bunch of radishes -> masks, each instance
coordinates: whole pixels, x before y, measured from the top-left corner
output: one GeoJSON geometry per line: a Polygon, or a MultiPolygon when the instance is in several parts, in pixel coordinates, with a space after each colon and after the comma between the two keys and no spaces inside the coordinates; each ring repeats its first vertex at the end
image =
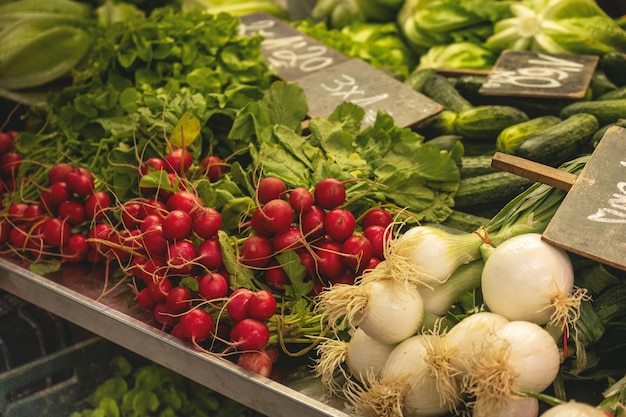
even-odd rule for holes
{"type": "Polygon", "coordinates": [[[259,203],[251,214],[250,225],[253,232],[243,243],[240,250],[240,262],[252,268],[262,271],[263,279],[270,288],[281,291],[289,282],[289,278],[277,259],[277,255],[286,251],[295,251],[306,269],[308,278],[313,280],[315,293],[321,291],[324,287],[338,283],[351,283],[365,270],[374,268],[384,257],[384,242],[388,235],[387,228],[393,221],[392,213],[383,208],[375,208],[368,211],[359,220],[346,206],[346,190],[343,182],[333,178],[322,179],[312,191],[301,187],[288,190],[286,184],[279,178],[266,177],[259,181],[256,197],[259,203]]]}
{"type": "Polygon", "coordinates": [[[14,149],[14,144],[19,132],[12,130],[0,131],[0,195],[6,190],[14,190],[16,184],[17,172],[23,159],[22,155],[14,149]]]}
{"type": "Polygon", "coordinates": [[[6,244],[10,251],[37,261],[50,260],[75,263],[87,260],[97,262],[104,259],[95,242],[89,242],[88,238],[98,226],[98,222],[104,218],[105,212],[112,205],[111,198],[106,192],[95,192],[94,177],[86,168],[74,167],[65,163],[58,163],[48,170],[48,184],[40,185],[39,199],[35,201],[13,202],[5,209],[0,225],[0,241],[6,244]]]}

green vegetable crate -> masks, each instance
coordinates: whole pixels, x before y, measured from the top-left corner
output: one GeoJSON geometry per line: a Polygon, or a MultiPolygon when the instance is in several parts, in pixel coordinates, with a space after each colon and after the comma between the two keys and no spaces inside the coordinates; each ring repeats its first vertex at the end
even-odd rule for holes
{"type": "Polygon", "coordinates": [[[69,416],[76,408],[77,404],[87,396],[95,387],[97,376],[102,374],[102,370],[113,356],[120,353],[120,348],[104,339],[95,336],[10,370],[0,375],[0,416],[5,417],[60,417],[69,416]]]}

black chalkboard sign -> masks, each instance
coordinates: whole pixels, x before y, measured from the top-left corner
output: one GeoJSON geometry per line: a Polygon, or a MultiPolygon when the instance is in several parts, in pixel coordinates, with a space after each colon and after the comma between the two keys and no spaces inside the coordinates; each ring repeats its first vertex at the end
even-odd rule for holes
{"type": "Polygon", "coordinates": [[[626,129],[616,126],[609,128],[554,215],[543,234],[543,239],[568,251],[587,257],[616,268],[626,270],[626,129]]]}
{"type": "Polygon", "coordinates": [[[309,117],[328,117],[338,105],[344,102],[351,102],[361,107],[367,112],[363,125],[370,125],[375,119],[378,110],[384,110],[392,116],[396,125],[403,127],[407,127],[434,115],[443,110],[442,106],[435,101],[417,92],[410,87],[376,68],[359,59],[352,59],[309,75],[298,80],[305,91],[309,105],[309,117]]]}
{"type": "Polygon", "coordinates": [[[308,74],[322,70],[347,60],[348,57],[318,41],[306,35],[274,16],[263,12],[257,12],[241,17],[241,24],[240,29],[241,33],[250,35],[257,34],[262,35],[261,53],[272,69],[276,71],[278,77],[286,81],[292,81],[308,74]]]}
{"type": "Polygon", "coordinates": [[[582,98],[585,94],[599,60],[598,56],[591,55],[553,54],[525,51],[506,50],[501,54],[488,76],[486,81],[479,90],[479,94],[498,96],[513,96],[575,99],[582,98]]]}

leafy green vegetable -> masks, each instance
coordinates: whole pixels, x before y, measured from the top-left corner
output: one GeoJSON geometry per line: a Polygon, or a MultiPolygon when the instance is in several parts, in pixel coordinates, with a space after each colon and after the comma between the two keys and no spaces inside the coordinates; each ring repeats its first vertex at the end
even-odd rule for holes
{"type": "Polygon", "coordinates": [[[612,51],[626,51],[626,32],[592,0],[525,0],[520,2],[511,4],[512,17],[497,22],[494,27],[494,34],[487,39],[485,45],[496,52],[506,49],[531,50],[552,53],[593,54],[602,54],[612,51]]]}
{"type": "Polygon", "coordinates": [[[95,14],[91,7],[69,0],[53,0],[49,2],[36,2],[32,0],[17,0],[0,5],[0,65],[0,89],[17,90],[38,87],[69,76],[70,72],[83,58],[89,50],[97,32],[95,14]]]}
{"type": "Polygon", "coordinates": [[[433,68],[487,69],[491,68],[495,62],[497,57],[492,51],[484,47],[480,44],[469,42],[459,42],[446,45],[437,45],[432,47],[425,53],[421,55],[418,67],[418,69],[433,68]]]}
{"type": "Polygon", "coordinates": [[[331,27],[340,28],[356,22],[393,22],[397,13],[403,2],[400,0],[318,0],[315,4],[311,17],[317,20],[323,19],[331,27]]]}
{"type": "Polygon", "coordinates": [[[406,42],[395,23],[354,22],[339,29],[330,27],[324,22],[315,22],[309,19],[291,23],[294,27],[334,49],[350,57],[360,59],[396,78],[404,80],[414,68],[418,61],[418,55],[406,42]]]}
{"type": "Polygon", "coordinates": [[[323,178],[332,177],[347,181],[348,200],[353,198],[350,208],[356,215],[375,205],[391,203],[406,209],[418,220],[441,222],[449,215],[460,177],[457,165],[449,153],[423,142],[423,137],[406,128],[396,127],[390,115],[379,111],[374,124],[360,131],[364,113],[363,109],[351,103],[345,103],[339,106],[328,119],[316,118],[309,121],[310,134],[302,134],[300,123],[306,112],[304,94],[297,83],[275,82],[262,102],[249,105],[239,114],[230,133],[231,140],[253,135],[251,153],[254,166],[259,168],[265,175],[281,177],[290,187],[301,186],[311,188],[323,178]]]}
{"type": "Polygon", "coordinates": [[[239,19],[226,14],[213,15],[195,11],[183,14],[169,8],[154,10],[150,16],[112,23],[98,40],[84,62],[75,70],[73,85],[50,97],[46,103],[30,110],[28,119],[35,129],[18,146],[18,150],[43,167],[37,169],[34,164],[24,164],[22,174],[33,174],[29,170],[42,170],[61,159],[75,161],[85,165],[122,200],[129,198],[137,189],[137,169],[140,154],[144,157],[156,156],[163,157],[167,149],[166,141],[183,115],[188,113],[200,121],[202,140],[196,140],[191,146],[192,154],[199,158],[211,151],[220,152],[225,156],[234,151],[216,142],[228,131],[237,111],[247,103],[261,98],[273,77],[260,53],[260,37],[243,36],[238,33],[239,19]]]}

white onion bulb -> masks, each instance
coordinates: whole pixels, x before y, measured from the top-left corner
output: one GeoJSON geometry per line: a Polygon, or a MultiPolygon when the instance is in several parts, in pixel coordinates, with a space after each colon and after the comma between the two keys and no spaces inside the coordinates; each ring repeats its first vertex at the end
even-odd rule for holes
{"type": "Polygon", "coordinates": [[[597,408],[587,404],[573,401],[560,404],[553,407],[541,414],[541,417],[607,417],[607,414],[603,411],[597,408]]]}
{"type": "Polygon", "coordinates": [[[489,254],[483,269],[481,287],[484,300],[490,311],[500,314],[511,320],[525,320],[542,325],[554,320],[554,315],[558,313],[557,309],[563,310],[557,321],[566,320],[568,309],[572,304],[568,298],[572,295],[574,284],[574,274],[572,264],[566,252],[542,240],[541,235],[536,233],[527,233],[510,238],[498,246],[489,254]]]}

